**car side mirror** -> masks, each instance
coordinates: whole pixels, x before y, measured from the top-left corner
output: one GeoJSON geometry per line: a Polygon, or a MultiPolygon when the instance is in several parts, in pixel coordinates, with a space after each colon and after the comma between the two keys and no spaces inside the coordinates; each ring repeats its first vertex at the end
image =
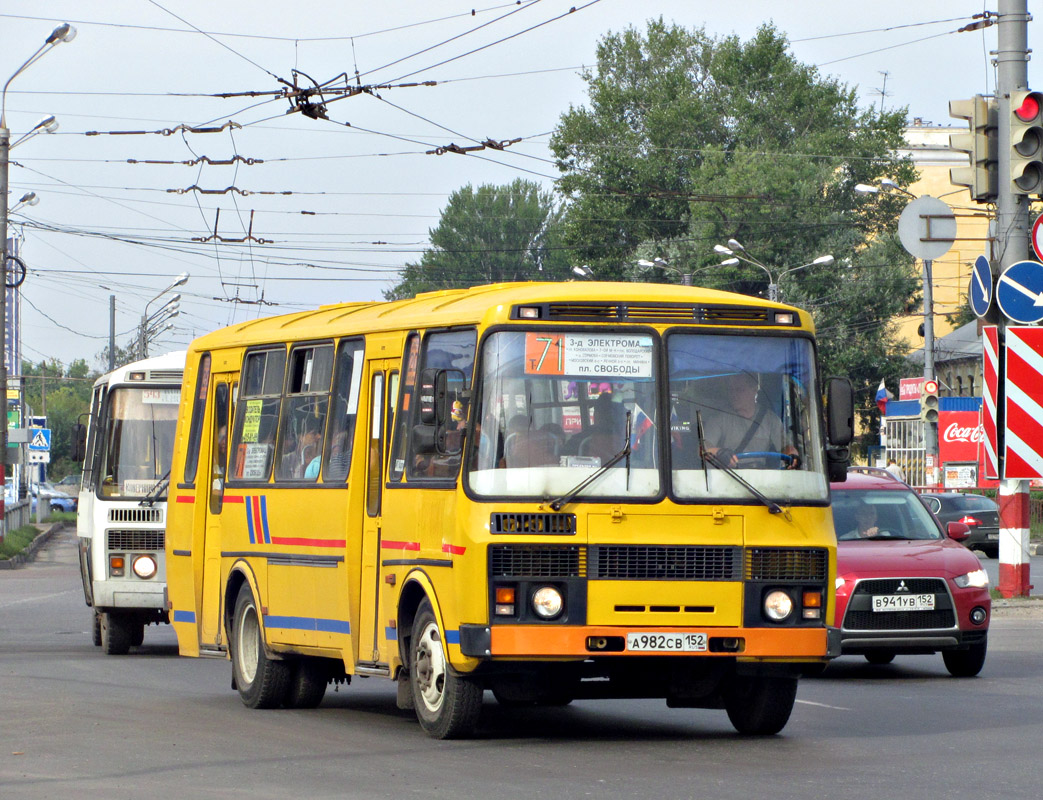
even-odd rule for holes
{"type": "Polygon", "coordinates": [[[967,539],[970,534],[970,527],[965,523],[957,521],[952,521],[947,524],[946,532],[949,538],[959,542],[967,539]]]}

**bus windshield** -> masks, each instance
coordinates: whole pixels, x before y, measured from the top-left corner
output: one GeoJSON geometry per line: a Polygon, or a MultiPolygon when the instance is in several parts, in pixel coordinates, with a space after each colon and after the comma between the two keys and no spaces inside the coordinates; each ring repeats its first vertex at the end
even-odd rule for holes
{"type": "Polygon", "coordinates": [[[483,344],[467,481],[473,493],[488,496],[554,498],[569,494],[587,476],[627,452],[579,493],[582,498],[654,498],[666,487],[681,502],[729,499],[753,501],[753,489],[779,501],[825,501],[828,485],[821,461],[813,345],[809,339],[796,337],[724,335],[713,333],[669,333],[665,338],[667,377],[659,377],[659,337],[652,333],[530,331],[497,331],[483,344]]]}
{"type": "MultiPolygon", "coordinates": [[[[110,392],[107,398],[102,432],[103,448],[99,481],[99,495],[104,498],[123,497],[143,497],[153,491],[159,482],[167,476],[173,451],[176,420],[180,395],[180,388],[153,387],[119,387],[110,392]]],[[[167,492],[161,491],[154,499],[165,499],[167,492]]]]}

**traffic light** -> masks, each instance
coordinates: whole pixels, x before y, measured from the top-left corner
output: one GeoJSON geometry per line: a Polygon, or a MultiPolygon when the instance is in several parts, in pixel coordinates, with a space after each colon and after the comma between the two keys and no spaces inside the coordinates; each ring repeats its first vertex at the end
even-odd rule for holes
{"type": "Polygon", "coordinates": [[[998,156],[997,143],[998,112],[995,101],[988,101],[980,94],[966,100],[950,100],[949,105],[950,117],[968,120],[968,132],[949,134],[950,146],[955,151],[968,153],[970,161],[969,166],[950,168],[950,180],[953,185],[968,187],[972,200],[979,202],[991,202],[996,199],[998,190],[997,173],[998,156]]]}
{"type": "Polygon", "coordinates": [[[921,389],[920,410],[920,417],[923,422],[934,423],[938,421],[939,398],[938,395],[938,383],[934,380],[925,380],[922,385],[921,389]]]}
{"type": "Polygon", "coordinates": [[[1043,94],[1032,91],[1016,91],[1011,93],[1010,104],[1010,166],[1011,182],[1010,191],[1016,194],[1039,194],[1043,189],[1043,94]]]}

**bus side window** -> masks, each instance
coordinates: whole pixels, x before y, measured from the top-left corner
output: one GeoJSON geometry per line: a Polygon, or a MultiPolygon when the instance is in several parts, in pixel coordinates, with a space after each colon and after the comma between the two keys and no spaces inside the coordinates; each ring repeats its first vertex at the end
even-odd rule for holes
{"type": "Polygon", "coordinates": [[[235,424],[230,447],[232,461],[229,471],[229,479],[256,482],[268,482],[274,457],[276,432],[279,417],[286,352],[280,348],[249,352],[245,359],[235,412],[235,424]]]}
{"type": "Polygon", "coordinates": [[[229,385],[223,382],[216,385],[214,399],[212,455],[212,464],[210,480],[210,499],[209,503],[211,513],[220,513],[222,509],[228,447],[229,397],[229,385]]]}
{"type": "Polygon", "coordinates": [[[184,484],[194,484],[198,466],[198,460],[204,413],[209,385],[211,357],[209,353],[205,353],[201,356],[198,372],[196,390],[193,396],[193,405],[184,472],[184,484]]]}
{"type": "Polygon", "coordinates": [[[392,446],[392,454],[389,469],[389,482],[396,483],[401,481],[405,470],[408,439],[408,429],[412,419],[412,400],[416,387],[420,340],[418,334],[412,332],[407,339],[403,361],[405,372],[400,382],[401,386],[398,410],[392,446]]]}
{"type": "Polygon", "coordinates": [[[349,475],[352,446],[357,419],[360,386],[363,368],[364,343],[362,339],[351,339],[340,342],[337,357],[332,402],[332,408],[323,466],[323,481],[327,483],[343,483],[349,475]]]}
{"type": "Polygon", "coordinates": [[[276,466],[276,480],[313,481],[318,479],[322,457],[334,357],[333,345],[325,344],[296,347],[291,351],[285,396],[283,400],[280,430],[284,446],[276,466]],[[291,435],[295,444],[290,448],[291,435]]]}
{"type": "MultiPolygon", "coordinates": [[[[430,333],[425,339],[420,368],[421,374],[428,369],[447,370],[450,377],[447,388],[447,407],[452,409],[452,420],[448,423],[455,428],[447,433],[447,441],[451,436],[456,439],[451,454],[432,455],[416,452],[411,441],[409,451],[407,478],[411,480],[435,479],[440,481],[456,477],[461,461],[461,451],[459,446],[467,418],[467,390],[471,385],[476,345],[476,333],[474,329],[430,333]]],[[[413,425],[419,421],[415,416],[409,415],[408,424],[413,425]]],[[[408,422],[404,418],[399,420],[400,429],[408,422]]]]}

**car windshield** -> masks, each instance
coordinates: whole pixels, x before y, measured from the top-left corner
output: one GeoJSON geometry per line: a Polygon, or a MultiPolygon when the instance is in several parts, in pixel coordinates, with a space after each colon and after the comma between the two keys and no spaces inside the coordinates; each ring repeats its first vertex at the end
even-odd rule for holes
{"type": "Polygon", "coordinates": [[[659,339],[653,332],[498,331],[483,340],[467,475],[468,487],[479,495],[548,498],[566,497],[598,469],[606,469],[578,492],[581,497],[656,497],[669,479],[671,493],[676,499],[754,502],[755,492],[780,501],[825,501],[828,486],[821,461],[813,347],[809,339],[794,337],[724,335],[713,333],[672,333],[665,338],[668,380],[659,380],[659,339]],[[698,423],[702,422],[704,447],[716,455],[703,462],[698,423]],[[734,401],[726,394],[729,385],[738,383],[734,401]],[[737,396],[741,390],[752,403],[742,404],[737,396]]]}
{"type": "Polygon", "coordinates": [[[913,492],[902,490],[862,490],[844,489],[835,491],[832,496],[834,524],[838,540],[866,539],[871,540],[935,540],[944,538],[930,513],[913,492]]]}
{"type": "Polygon", "coordinates": [[[149,494],[166,475],[170,468],[180,392],[179,388],[121,387],[110,392],[106,402],[103,433],[104,449],[102,456],[102,480],[99,490],[101,497],[143,497],[149,494]]]}

